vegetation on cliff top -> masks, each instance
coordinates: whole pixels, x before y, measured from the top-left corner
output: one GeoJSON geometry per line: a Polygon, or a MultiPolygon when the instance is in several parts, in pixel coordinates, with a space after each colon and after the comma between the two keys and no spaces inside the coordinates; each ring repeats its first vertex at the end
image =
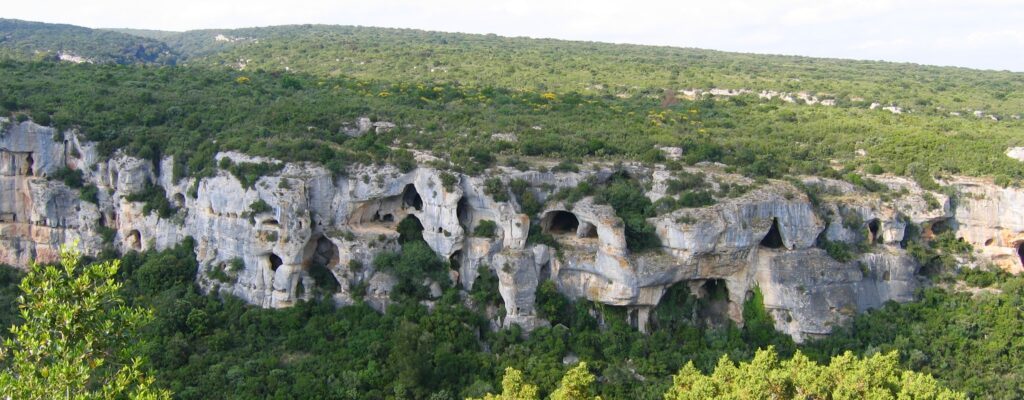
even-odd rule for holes
{"type": "MultiPolygon", "coordinates": [[[[407,162],[408,154],[393,151],[394,146],[433,151],[466,172],[475,172],[511,157],[658,161],[662,156],[655,146],[681,146],[685,162],[720,161],[747,175],[772,177],[800,173],[829,175],[833,164],[899,174],[957,174],[995,176],[1003,183],[1024,179],[1024,165],[1003,155],[1006,147],[1024,145],[1023,123],[1009,117],[1024,112],[1024,81],[1019,73],[980,71],[901,64],[739,54],[689,49],[525,39],[387,29],[319,26],[289,26],[230,31],[132,32],[163,40],[189,61],[184,65],[165,67],[39,63],[9,60],[0,62],[0,113],[65,128],[78,127],[107,154],[119,147],[146,158],[175,154],[183,172],[194,176],[210,173],[214,151],[231,149],[293,161],[321,161],[340,173],[348,163],[407,162]],[[676,89],[722,87],[812,92],[837,101],[837,106],[793,104],[748,94],[726,99],[683,100],[676,89]],[[395,123],[394,130],[353,138],[346,134],[360,117],[395,123]],[[899,115],[867,107],[871,102],[894,103],[910,112],[899,115]],[[970,116],[973,109],[1002,116],[999,122],[970,116]],[[491,137],[495,133],[515,134],[514,143],[491,137]],[[236,69],[239,58],[247,63],[243,70],[236,69]]],[[[57,27],[33,41],[42,43],[64,34],[57,27]]]]}

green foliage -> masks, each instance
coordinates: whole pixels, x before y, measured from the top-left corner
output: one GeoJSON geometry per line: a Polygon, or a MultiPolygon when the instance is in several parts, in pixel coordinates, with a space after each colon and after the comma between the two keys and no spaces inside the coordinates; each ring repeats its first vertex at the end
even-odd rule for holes
{"type": "Polygon", "coordinates": [[[252,188],[261,177],[269,175],[278,171],[285,166],[281,163],[270,163],[266,162],[258,163],[233,163],[228,157],[222,157],[220,164],[222,168],[226,167],[229,172],[239,180],[244,188],[252,188]]]}
{"type": "Polygon", "coordinates": [[[597,378],[593,375],[589,370],[586,362],[580,362],[577,366],[569,370],[562,379],[558,388],[549,396],[553,400],[600,400],[599,397],[592,396],[592,386],[597,378]]]}
{"type": "Polygon", "coordinates": [[[248,208],[248,214],[253,215],[264,213],[268,213],[273,211],[273,207],[272,207],[261,198],[259,198],[250,204],[248,208]]]}
{"type": "Polygon", "coordinates": [[[476,226],[473,231],[473,236],[477,237],[494,238],[496,235],[497,225],[494,221],[488,220],[480,220],[476,226]]]}
{"type": "Polygon", "coordinates": [[[1005,283],[1013,276],[996,266],[991,266],[974,268],[962,268],[958,276],[967,284],[974,287],[985,288],[1005,283]]]}
{"type": "Polygon", "coordinates": [[[843,179],[852,184],[863,187],[865,189],[870,192],[884,192],[888,190],[888,187],[872,179],[862,177],[858,174],[854,173],[843,175],[843,179]]]}
{"type": "Polygon", "coordinates": [[[117,233],[116,229],[109,227],[100,225],[96,227],[97,232],[100,236],[104,244],[108,245],[112,244],[115,237],[117,233]]]}
{"type": "Polygon", "coordinates": [[[401,244],[418,241],[423,241],[422,233],[424,228],[418,218],[414,217],[407,217],[398,223],[397,230],[399,237],[398,241],[401,244]]]}
{"type": "Polygon", "coordinates": [[[131,283],[127,288],[128,292],[138,292],[147,293],[163,291],[179,285],[189,284],[194,276],[197,268],[197,264],[194,258],[194,251],[195,243],[192,238],[188,238],[171,250],[159,253],[149,257],[136,266],[133,262],[126,263],[128,267],[123,269],[122,274],[133,276],[131,283]]]}
{"type": "Polygon", "coordinates": [[[680,171],[675,174],[675,178],[667,181],[666,194],[675,195],[685,191],[707,188],[706,176],[703,172],[691,173],[684,171],[680,171]]]}
{"type": "Polygon", "coordinates": [[[499,291],[499,284],[497,276],[487,265],[480,265],[477,270],[478,274],[477,278],[474,282],[470,292],[470,296],[476,304],[480,306],[493,305],[500,305],[503,300],[499,291]]]}
{"type": "Polygon", "coordinates": [[[63,181],[65,185],[71,188],[82,188],[84,182],[82,170],[75,170],[65,167],[52,172],[51,178],[63,181]]]}
{"type": "Polygon", "coordinates": [[[818,365],[799,352],[790,360],[780,361],[772,347],[765,350],[759,350],[751,361],[735,365],[724,355],[711,375],[704,375],[690,363],[685,366],[673,378],[673,385],[665,395],[666,400],[708,399],[715,398],[798,399],[810,398],[833,399],[915,399],[919,398],[951,400],[968,398],[964,394],[954,392],[943,387],[931,376],[910,371],[899,371],[896,353],[878,354],[861,359],[848,352],[832,359],[828,366],[818,365]]]}
{"type": "Polygon", "coordinates": [[[898,350],[898,362],[905,368],[932,375],[949,387],[962,391],[972,398],[1019,398],[1024,395],[1021,372],[1017,359],[1008,355],[1024,351],[1024,315],[1020,307],[1024,306],[1024,279],[1016,277],[1008,279],[1000,285],[1001,292],[975,295],[968,292],[952,292],[936,287],[924,289],[919,301],[903,304],[889,303],[879,309],[856,316],[849,326],[839,328],[828,338],[806,344],[803,350],[820,362],[850,349],[859,354],[890,353],[898,350]]]}
{"type": "Polygon", "coordinates": [[[19,284],[24,274],[22,271],[8,265],[0,264],[0,326],[9,327],[16,323],[20,323],[20,318],[18,314],[18,304],[17,299],[20,294],[19,288],[19,284]]]}
{"type": "Polygon", "coordinates": [[[78,252],[74,248],[77,244],[61,248],[61,262],[59,266],[32,265],[19,286],[23,294],[18,301],[23,322],[10,328],[11,335],[0,348],[0,357],[4,362],[0,375],[0,394],[6,398],[31,399],[72,398],[116,398],[153,399],[170,398],[169,393],[151,388],[154,380],[143,373],[142,360],[133,344],[138,330],[151,316],[142,308],[125,306],[118,292],[122,285],[113,281],[119,267],[118,261],[100,263],[83,266],[78,252]]]}
{"type": "Polygon", "coordinates": [[[4,50],[9,50],[8,54],[23,59],[34,59],[40,56],[40,51],[45,59],[56,59],[59,52],[84,57],[94,62],[126,64],[144,63],[149,64],[174,64],[177,57],[168,45],[157,40],[140,37],[118,32],[60,24],[51,24],[10,19],[0,19],[0,35],[6,39],[0,42],[0,54],[4,54],[4,50]]]}
{"type": "Polygon", "coordinates": [[[373,262],[375,268],[388,272],[399,279],[399,283],[393,288],[392,295],[399,298],[424,299],[428,298],[429,290],[423,283],[425,278],[429,278],[443,285],[448,282],[447,269],[442,261],[423,240],[415,240],[403,243],[401,252],[395,253],[382,253],[376,256],[373,262]]]}
{"type": "Polygon", "coordinates": [[[484,189],[485,193],[493,198],[497,202],[505,202],[509,201],[508,191],[500,178],[496,177],[485,179],[484,185],[485,185],[484,189]]]}
{"type": "Polygon", "coordinates": [[[166,193],[162,186],[149,183],[144,190],[129,195],[124,198],[128,201],[145,203],[143,209],[146,214],[156,213],[161,218],[168,218],[176,212],[176,210],[167,198],[166,193]]]}
{"type": "Polygon", "coordinates": [[[518,370],[510,367],[505,369],[504,375],[502,379],[502,393],[497,395],[488,394],[481,398],[477,399],[468,398],[467,400],[539,400],[538,391],[538,387],[524,382],[523,373],[518,370]]]}
{"type": "Polygon", "coordinates": [[[822,241],[821,246],[827,253],[832,258],[837,261],[845,263],[853,260],[864,250],[859,246],[840,241],[830,241],[826,239],[822,241]]]}
{"type": "Polygon", "coordinates": [[[566,322],[570,319],[568,316],[570,303],[558,290],[554,281],[550,280],[544,280],[538,287],[536,291],[536,309],[541,317],[547,319],[553,323],[559,323],[566,322]]]}
{"type": "Polygon", "coordinates": [[[439,176],[442,184],[446,191],[451,192],[455,190],[455,186],[458,182],[458,177],[446,171],[445,172],[441,172],[439,176]]]}
{"type": "Polygon", "coordinates": [[[509,187],[520,207],[521,212],[532,217],[539,213],[542,209],[543,205],[539,200],[527,181],[520,179],[514,179],[509,183],[509,187]]]}
{"type": "Polygon", "coordinates": [[[80,189],[79,198],[84,201],[90,202],[94,204],[98,204],[98,188],[94,185],[90,184],[84,186],[80,189]]]}
{"type": "Polygon", "coordinates": [[[643,188],[629,180],[617,179],[595,197],[595,202],[610,205],[625,224],[626,243],[629,250],[635,252],[640,252],[661,247],[660,239],[656,236],[654,227],[646,219],[656,216],[653,204],[644,194],[643,188]]]}

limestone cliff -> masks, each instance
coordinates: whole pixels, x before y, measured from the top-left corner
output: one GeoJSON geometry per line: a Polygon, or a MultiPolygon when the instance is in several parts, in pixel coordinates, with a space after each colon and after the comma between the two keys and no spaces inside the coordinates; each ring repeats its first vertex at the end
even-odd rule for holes
{"type": "MultiPolygon", "coordinates": [[[[713,166],[697,167],[716,188],[725,183],[751,185],[755,189],[708,207],[678,210],[650,219],[663,248],[635,255],[627,249],[623,222],[610,207],[585,198],[572,204],[552,201],[536,216],[522,214],[514,196],[501,202],[485,192],[485,179],[524,180],[541,200],[560,188],[571,188],[584,181],[607,180],[613,171],[610,166],[590,165],[581,172],[552,173],[497,167],[480,176],[456,175],[457,183],[445,185],[442,172],[423,166],[404,173],[393,167],[355,167],[339,178],[319,165],[275,161],[228,152],[216,155],[240,163],[277,163],[282,168],[246,187],[227,170],[205,178],[171,179],[173,160],[164,158],[159,164],[118,154],[107,159],[99,157],[94,144],[79,140],[75,131],[60,132],[30,123],[4,122],[0,135],[0,262],[23,266],[31,260],[53,261],[59,245],[77,240],[86,254],[97,254],[107,245],[121,251],[169,248],[187,237],[195,238],[199,283],[206,290],[229,293],[262,307],[286,307],[310,295],[316,283],[310,265],[326,265],[338,288],[332,299],[341,306],[355,302],[354,288],[365,288],[364,300],[382,311],[397,279],[374,268],[372,260],[380,252],[399,249],[397,225],[406,218],[417,218],[426,242],[439,257],[452,261],[451,281],[467,291],[474,285],[480,265],[489,267],[497,276],[506,311],[497,323],[531,329],[545,323],[534,310],[535,292],[541,281],[552,280],[565,295],[628,308],[630,322],[645,331],[650,312],[671,285],[686,283],[697,297],[724,290],[727,295],[716,305],[722,317],[741,322],[743,301],[758,286],[777,327],[797,339],[826,334],[852,315],[891,300],[909,302],[918,283],[916,262],[900,247],[909,225],[922,225],[931,230],[952,229],[979,250],[977,256],[1015,272],[1021,270],[1020,249],[1024,239],[1024,193],[1018,189],[997,187],[977,179],[959,178],[948,183],[965,193],[955,205],[944,195],[924,191],[903,177],[874,177],[901,195],[883,199],[844,182],[812,177],[802,178],[802,183],[826,194],[814,202],[788,181],[756,183],[713,166]],[[127,198],[158,185],[178,211],[167,218],[144,212],[144,205],[127,198]],[[817,246],[823,241],[872,244],[869,251],[846,263],[834,260],[817,246]],[[81,171],[85,184],[97,187],[96,201],[82,200],[79,191],[49,177],[65,169],[81,171]],[[532,218],[559,243],[558,250],[526,241],[532,218]],[[483,220],[494,221],[498,228],[493,239],[468,235],[483,220]]],[[[628,174],[647,183],[651,200],[666,196],[665,183],[675,172],[627,164],[628,174]]]]}

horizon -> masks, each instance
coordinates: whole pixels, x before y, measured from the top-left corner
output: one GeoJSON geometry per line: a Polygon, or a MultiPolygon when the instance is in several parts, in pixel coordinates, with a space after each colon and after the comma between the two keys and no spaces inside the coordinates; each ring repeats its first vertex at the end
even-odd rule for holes
{"type": "Polygon", "coordinates": [[[289,13],[281,13],[277,3],[261,0],[207,4],[194,0],[183,0],[176,7],[148,4],[143,6],[123,0],[104,0],[99,7],[60,0],[44,0],[35,3],[14,5],[3,17],[31,21],[76,25],[95,29],[138,29],[176,32],[308,24],[373,27],[588,42],[703,49],[727,52],[864,61],[876,61],[997,71],[1024,72],[1024,31],[1016,21],[1024,19],[1024,0],[986,0],[965,5],[950,1],[868,2],[787,0],[749,4],[736,0],[726,0],[712,4],[680,4],[658,1],[642,1],[624,5],[608,1],[577,5],[529,0],[480,4],[459,0],[444,0],[427,5],[406,0],[386,0],[372,4],[345,2],[337,4],[315,0],[299,0],[289,7],[289,13]],[[650,12],[654,9],[668,9],[668,12],[650,12]],[[117,8],[117,14],[104,11],[117,8]]]}

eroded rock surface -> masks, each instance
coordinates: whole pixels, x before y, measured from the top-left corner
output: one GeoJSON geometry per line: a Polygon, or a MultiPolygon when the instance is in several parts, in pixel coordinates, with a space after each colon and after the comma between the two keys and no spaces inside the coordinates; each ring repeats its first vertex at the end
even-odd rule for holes
{"type": "MultiPolygon", "coordinates": [[[[77,240],[85,253],[96,255],[107,245],[121,251],[169,248],[192,236],[199,265],[198,282],[205,290],[229,293],[261,307],[285,307],[310,296],[318,283],[309,269],[324,265],[339,287],[331,296],[338,306],[353,304],[359,297],[380,311],[386,308],[397,279],[373,267],[375,255],[400,249],[398,225],[409,217],[418,220],[425,242],[439,257],[452,263],[451,283],[470,291],[484,265],[496,275],[506,311],[495,324],[531,329],[548,324],[535,311],[537,286],[549,279],[566,295],[629,308],[630,323],[645,330],[649,314],[671,285],[687,284],[695,295],[725,290],[721,316],[742,323],[742,303],[759,287],[777,328],[799,339],[824,335],[856,313],[892,301],[909,301],[918,285],[917,264],[901,247],[910,225],[951,230],[978,249],[978,258],[1019,273],[1024,235],[1024,191],[998,187],[979,179],[959,178],[948,183],[964,193],[954,206],[946,196],[921,190],[911,180],[895,177],[875,177],[897,194],[885,199],[843,182],[813,177],[803,178],[802,184],[823,194],[814,201],[792,184],[781,180],[758,184],[712,165],[690,170],[707,173],[707,180],[717,191],[723,184],[752,186],[751,190],[708,207],[681,209],[649,219],[663,247],[636,255],[627,250],[624,223],[615,210],[588,197],[571,204],[549,201],[538,215],[523,215],[514,195],[500,202],[485,190],[487,178],[526,181],[538,199],[588,180],[605,181],[615,172],[609,166],[591,165],[578,172],[520,171],[504,167],[493,168],[483,176],[455,175],[457,183],[445,185],[440,171],[422,166],[406,173],[391,167],[353,167],[341,178],[316,164],[283,164],[280,170],[246,187],[226,170],[200,180],[188,178],[175,182],[170,176],[174,160],[164,159],[160,165],[119,154],[101,159],[93,144],[77,140],[79,136],[26,122],[7,126],[0,136],[0,262],[23,266],[34,260],[55,261],[59,245],[77,240]],[[144,211],[143,203],[128,201],[128,196],[148,190],[157,184],[178,211],[167,219],[144,211]],[[823,241],[867,244],[870,250],[847,262],[838,262],[819,248],[823,241]],[[65,169],[81,171],[85,184],[97,187],[95,202],[81,199],[80,191],[48,178],[65,169]],[[558,243],[558,249],[528,241],[531,219],[558,243]],[[470,234],[484,220],[497,224],[493,237],[475,237],[470,234]]],[[[625,167],[631,177],[649,183],[651,200],[668,196],[665,183],[675,172],[634,165],[625,167]]],[[[281,162],[227,151],[216,156],[238,163],[281,162]]],[[[440,284],[423,282],[437,293],[440,284]]]]}

